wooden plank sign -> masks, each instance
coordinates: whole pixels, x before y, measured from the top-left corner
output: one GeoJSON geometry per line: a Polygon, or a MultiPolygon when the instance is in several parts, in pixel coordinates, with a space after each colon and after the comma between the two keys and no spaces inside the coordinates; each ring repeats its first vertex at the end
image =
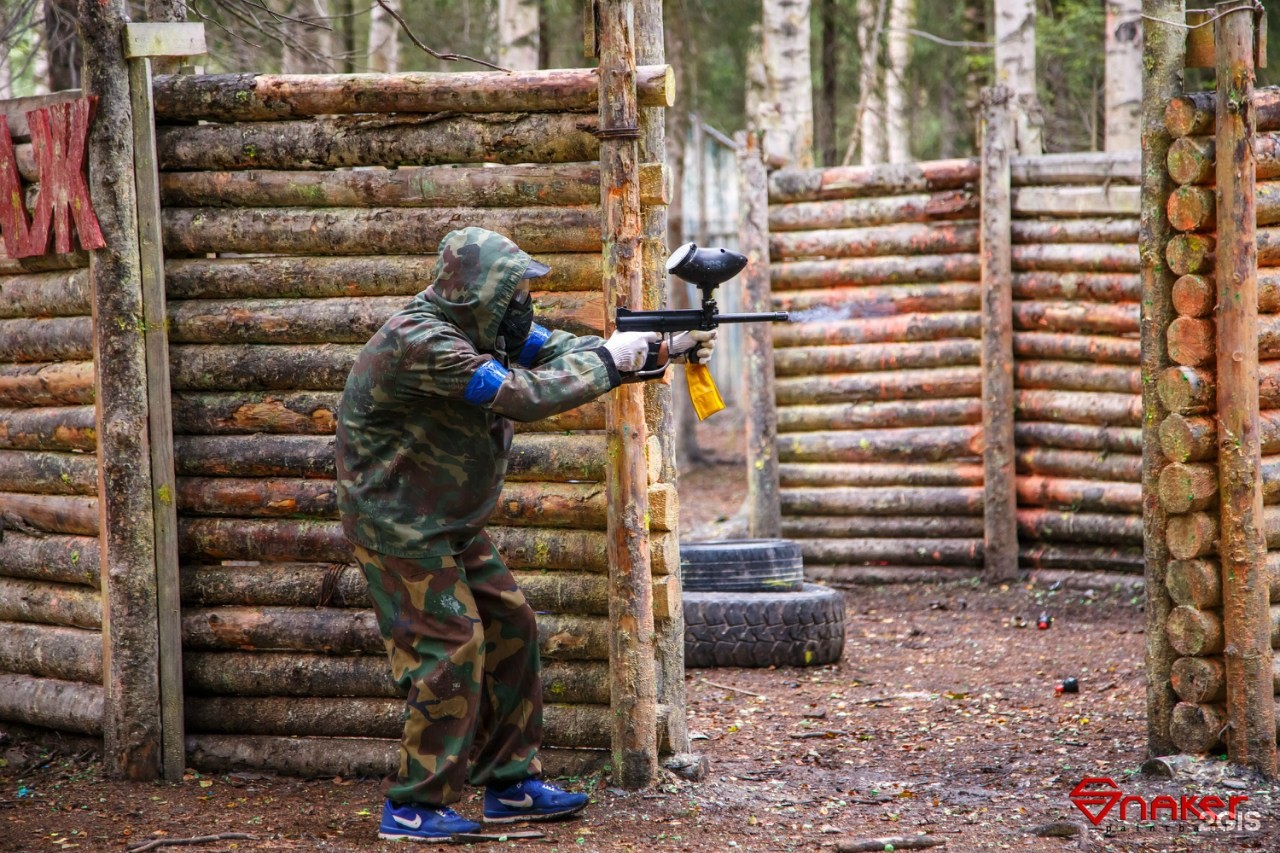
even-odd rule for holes
{"type": "Polygon", "coordinates": [[[73,251],[71,229],[73,221],[83,249],[96,249],[106,246],[93,210],[85,175],[85,145],[95,99],[86,96],[67,103],[52,105],[26,113],[40,179],[35,206],[29,218],[23,202],[24,194],[17,167],[16,153],[6,116],[0,115],[0,229],[6,254],[12,258],[32,257],[48,253],[51,224],[57,254],[73,251]]]}

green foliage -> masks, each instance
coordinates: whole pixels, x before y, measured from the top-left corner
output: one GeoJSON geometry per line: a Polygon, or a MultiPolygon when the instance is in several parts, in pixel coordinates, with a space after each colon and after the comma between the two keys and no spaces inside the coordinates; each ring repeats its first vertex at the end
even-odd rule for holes
{"type": "Polygon", "coordinates": [[[1103,108],[1105,12],[1103,5],[1095,0],[1040,0],[1036,34],[1039,93],[1045,121],[1044,136],[1047,149],[1053,151],[1087,151],[1099,148],[1102,141],[1103,108]]]}

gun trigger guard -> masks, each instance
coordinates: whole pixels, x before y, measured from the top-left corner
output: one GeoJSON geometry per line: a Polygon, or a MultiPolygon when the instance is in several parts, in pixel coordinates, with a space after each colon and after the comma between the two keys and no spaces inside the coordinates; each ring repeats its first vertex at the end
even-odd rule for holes
{"type": "Polygon", "coordinates": [[[639,370],[624,375],[622,380],[623,384],[646,381],[662,377],[670,361],[669,357],[665,362],[659,363],[661,353],[662,341],[652,342],[648,345],[648,353],[645,361],[639,370]]]}

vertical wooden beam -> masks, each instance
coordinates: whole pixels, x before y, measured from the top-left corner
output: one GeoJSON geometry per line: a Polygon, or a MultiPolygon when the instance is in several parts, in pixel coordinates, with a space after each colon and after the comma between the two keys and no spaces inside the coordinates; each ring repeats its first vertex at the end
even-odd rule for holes
{"type": "MultiPolygon", "coordinates": [[[[774,364],[771,324],[757,323],[744,326],[744,369],[746,396],[746,456],[748,480],[747,499],[749,536],[756,538],[775,538],[781,535],[777,432],[777,415],[774,391],[774,364]]],[[[739,249],[748,257],[748,264],[742,275],[743,312],[773,312],[770,284],[768,213],[768,180],[757,134],[739,134],[738,142],[740,232],[739,249]]]]}
{"type": "Polygon", "coordinates": [[[1163,122],[1167,101],[1182,93],[1186,42],[1185,29],[1153,19],[1183,21],[1185,0],[1143,0],[1143,100],[1141,114],[1142,178],[1140,216],[1140,245],[1142,288],[1140,331],[1143,420],[1142,479],[1146,614],[1145,644],[1147,737],[1148,755],[1155,756],[1178,752],[1169,732],[1176,696],[1171,688],[1170,671],[1175,655],[1166,636],[1165,626],[1173,606],[1164,581],[1170,557],[1166,541],[1167,516],[1158,497],[1158,480],[1167,461],[1159,444],[1159,427],[1168,413],[1162,406],[1155,383],[1170,362],[1165,344],[1165,331],[1175,318],[1171,293],[1176,277],[1167,266],[1165,248],[1174,233],[1166,216],[1166,201],[1174,186],[1166,165],[1171,138],[1163,122]]]}
{"type": "MultiPolygon", "coordinates": [[[[656,707],[654,631],[649,556],[645,410],[642,386],[624,385],[611,393],[606,406],[608,453],[608,550],[610,565],[610,658],[611,704],[614,717],[613,756],[616,777],[623,788],[643,788],[655,782],[657,771],[656,707]]],[[[600,85],[599,120],[605,298],[608,325],[611,329],[619,307],[639,308],[643,302],[638,153],[639,131],[635,82],[635,9],[633,0],[600,0],[597,10],[600,85]]]]}
{"type": "MultiPolygon", "coordinates": [[[[677,602],[655,626],[656,663],[655,670],[657,703],[669,707],[665,720],[668,748],[675,754],[689,751],[684,681],[684,622],[682,609],[679,605],[680,582],[678,565],[672,574],[670,591],[677,602]]],[[[665,382],[651,382],[645,388],[646,425],[648,432],[648,453],[658,457],[658,464],[648,466],[658,472],[657,482],[675,483],[677,478],[672,384],[665,382]]],[[[652,203],[642,209],[643,306],[648,310],[663,307],[668,301],[668,278],[665,267],[668,210],[666,204],[652,203]]],[[[665,64],[664,23],[661,0],[636,0],[636,61],[638,65],[665,64]]],[[[646,107],[638,110],[640,134],[638,156],[642,164],[660,164],[664,184],[670,177],[666,165],[666,107],[646,107]]],[[[664,198],[670,197],[671,187],[664,187],[664,198]]]]}
{"type": "Polygon", "coordinates": [[[135,188],[132,125],[128,74],[123,53],[126,12],[124,0],[79,0],[78,20],[84,60],[82,80],[84,93],[98,97],[97,114],[88,139],[89,189],[107,246],[90,254],[94,347],[104,645],[104,765],[107,775],[134,780],[152,780],[159,774],[162,750],[158,660],[157,600],[147,403],[147,382],[135,188]]]}
{"type": "Polygon", "coordinates": [[[1252,767],[1270,778],[1276,771],[1276,739],[1269,610],[1269,586],[1265,565],[1259,412],[1257,267],[1254,140],[1257,122],[1253,108],[1255,23],[1252,10],[1235,2],[1218,2],[1215,36],[1217,92],[1216,119],[1218,250],[1215,263],[1217,290],[1217,400],[1219,425],[1220,553],[1223,576],[1223,625],[1225,634],[1226,704],[1230,724],[1226,739],[1231,762],[1252,767]]]}
{"type": "Polygon", "coordinates": [[[1016,576],[1018,568],[1014,450],[1013,350],[1012,345],[1011,193],[1010,159],[1014,136],[1012,117],[1013,92],[1005,86],[995,86],[983,91],[982,102],[984,125],[981,167],[981,212],[980,229],[982,298],[982,409],[984,484],[984,566],[988,580],[1006,580],[1016,576]]]}

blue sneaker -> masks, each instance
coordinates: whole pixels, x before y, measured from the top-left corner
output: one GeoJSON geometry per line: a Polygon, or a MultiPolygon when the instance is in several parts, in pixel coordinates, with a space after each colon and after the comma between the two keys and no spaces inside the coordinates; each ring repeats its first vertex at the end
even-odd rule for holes
{"type": "Polygon", "coordinates": [[[455,834],[475,832],[481,828],[481,824],[463,818],[450,808],[408,804],[394,804],[389,800],[385,802],[378,834],[379,839],[395,840],[450,841],[455,834]]]}
{"type": "Polygon", "coordinates": [[[589,795],[581,793],[570,793],[536,778],[529,778],[505,788],[490,787],[486,789],[484,804],[484,820],[488,823],[509,823],[526,820],[551,820],[566,817],[581,811],[587,804],[589,795]]]}

